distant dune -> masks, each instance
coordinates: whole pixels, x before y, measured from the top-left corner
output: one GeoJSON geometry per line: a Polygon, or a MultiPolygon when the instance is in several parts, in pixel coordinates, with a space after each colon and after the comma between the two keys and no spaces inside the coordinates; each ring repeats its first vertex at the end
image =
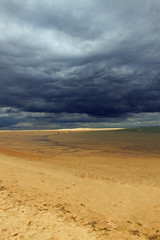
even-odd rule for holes
{"type": "Polygon", "coordinates": [[[102,131],[106,130],[104,131],[109,130],[117,130],[126,129],[124,128],[68,128],[66,129],[48,129],[44,130],[46,129],[31,130],[0,130],[0,132],[8,132],[23,131],[48,131],[46,132],[51,131],[102,131]]]}

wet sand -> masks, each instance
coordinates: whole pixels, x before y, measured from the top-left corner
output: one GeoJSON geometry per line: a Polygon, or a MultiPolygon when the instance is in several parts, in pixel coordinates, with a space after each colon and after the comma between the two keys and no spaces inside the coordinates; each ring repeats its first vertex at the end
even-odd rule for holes
{"type": "Polygon", "coordinates": [[[156,240],[160,239],[160,139],[159,128],[153,129],[148,128],[141,132],[137,129],[133,130],[109,131],[70,131],[66,130],[62,131],[49,131],[26,131],[0,132],[0,239],[52,239],[56,240],[67,239],[71,240],[108,239],[112,240],[133,239],[141,239],[156,240]]]}

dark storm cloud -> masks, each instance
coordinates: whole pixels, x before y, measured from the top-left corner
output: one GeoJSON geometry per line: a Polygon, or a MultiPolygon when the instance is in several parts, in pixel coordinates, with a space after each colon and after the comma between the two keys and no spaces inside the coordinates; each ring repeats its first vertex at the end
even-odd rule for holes
{"type": "Polygon", "coordinates": [[[24,123],[27,127],[34,122],[42,121],[44,125],[54,123],[59,124],[91,122],[95,123],[109,121],[114,122],[123,120],[134,114],[149,113],[158,113],[160,109],[160,30],[159,26],[160,18],[159,12],[160,4],[159,0],[137,1],[125,0],[115,1],[91,0],[78,2],[73,0],[61,1],[34,1],[0,0],[0,7],[0,92],[0,103],[1,111],[12,109],[11,113],[0,119],[1,127],[24,123]],[[19,113],[13,113],[13,109],[19,113]]]}

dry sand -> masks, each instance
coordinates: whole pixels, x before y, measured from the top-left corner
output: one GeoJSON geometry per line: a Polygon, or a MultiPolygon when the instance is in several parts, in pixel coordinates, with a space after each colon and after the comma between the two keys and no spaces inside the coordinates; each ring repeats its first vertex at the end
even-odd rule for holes
{"type": "MultiPolygon", "coordinates": [[[[52,134],[54,132],[38,131],[24,131],[19,132],[0,132],[0,139],[0,239],[18,239],[69,240],[93,240],[101,239],[112,240],[135,239],[160,240],[160,160],[158,152],[137,151],[138,147],[135,142],[134,149],[127,148],[118,145],[113,137],[107,144],[97,140],[97,146],[88,140],[84,141],[88,133],[71,133],[61,132],[60,136],[52,134]]],[[[142,142],[146,140],[145,136],[142,142]]]]}

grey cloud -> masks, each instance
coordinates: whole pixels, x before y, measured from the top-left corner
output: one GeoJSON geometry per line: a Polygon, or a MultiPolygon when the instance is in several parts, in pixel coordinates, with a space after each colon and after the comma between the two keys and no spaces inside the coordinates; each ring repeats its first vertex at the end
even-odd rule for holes
{"type": "MultiPolygon", "coordinates": [[[[160,111],[160,87],[159,68],[160,58],[159,54],[160,48],[159,10],[160,4],[158,0],[137,1],[125,0],[115,1],[91,0],[78,2],[73,0],[63,1],[32,1],[0,0],[0,29],[2,33],[0,37],[0,106],[4,108],[17,109],[19,115],[12,115],[14,125],[21,126],[21,121],[27,125],[27,121],[34,121],[28,113],[44,114],[51,124],[56,118],[55,114],[69,114],[64,124],[76,122],[72,114],[89,116],[83,119],[79,117],[79,122],[89,121],[97,124],[106,122],[125,121],[130,114],[152,113],[160,111]],[[19,114],[26,112],[27,116],[19,114]],[[73,117],[73,121],[68,119],[73,117]]],[[[7,121],[5,116],[1,121],[1,127],[7,121]]],[[[63,124],[58,116],[55,124],[63,124]]],[[[35,121],[41,121],[41,117],[37,117],[35,121]]]]}

